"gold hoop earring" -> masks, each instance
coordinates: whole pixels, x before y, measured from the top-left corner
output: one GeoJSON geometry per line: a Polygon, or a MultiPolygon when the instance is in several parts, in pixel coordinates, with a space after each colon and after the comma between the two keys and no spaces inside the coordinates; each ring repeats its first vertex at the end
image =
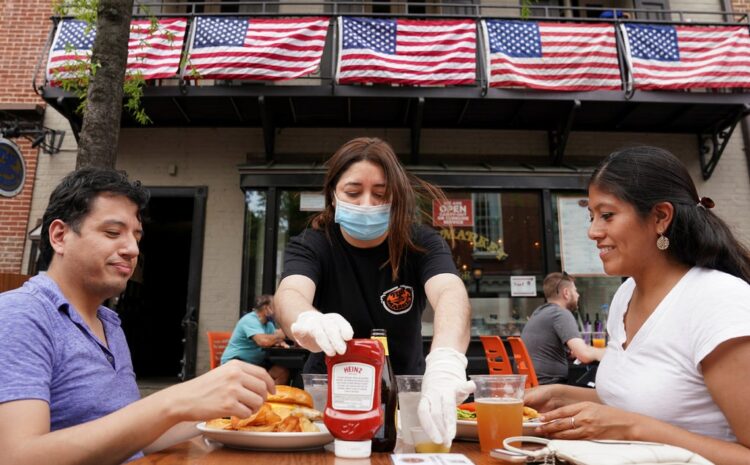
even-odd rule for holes
{"type": "Polygon", "coordinates": [[[662,232],[656,242],[656,245],[659,250],[663,251],[667,250],[670,244],[670,241],[662,232]]]}

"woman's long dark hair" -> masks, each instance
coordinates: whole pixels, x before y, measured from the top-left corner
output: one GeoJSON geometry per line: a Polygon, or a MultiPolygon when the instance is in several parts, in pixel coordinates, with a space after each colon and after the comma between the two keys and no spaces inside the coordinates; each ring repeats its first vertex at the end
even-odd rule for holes
{"type": "Polygon", "coordinates": [[[712,202],[700,199],[695,185],[686,168],[679,159],[669,152],[655,147],[643,146],[624,149],[613,153],[603,160],[593,173],[589,185],[605,191],[634,206],[639,215],[645,218],[657,203],[668,202],[674,206],[674,218],[665,233],[670,242],[667,252],[679,262],[692,266],[699,266],[722,271],[740,278],[750,284],[750,251],[735,238],[727,224],[711,211],[712,202]]]}
{"type": "Polygon", "coordinates": [[[381,139],[361,137],[351,140],[340,147],[337,151],[326,163],[328,169],[324,181],[323,192],[325,199],[325,209],[311,220],[313,228],[327,230],[328,226],[334,223],[335,210],[333,206],[333,200],[336,186],[341,176],[353,164],[360,161],[369,161],[383,168],[386,181],[386,195],[391,203],[391,212],[388,236],[389,256],[393,279],[398,278],[400,262],[407,250],[424,251],[412,241],[411,231],[414,225],[418,220],[421,212],[418,207],[418,199],[425,197],[444,200],[446,195],[438,188],[408,173],[400,163],[391,146],[381,139]]]}

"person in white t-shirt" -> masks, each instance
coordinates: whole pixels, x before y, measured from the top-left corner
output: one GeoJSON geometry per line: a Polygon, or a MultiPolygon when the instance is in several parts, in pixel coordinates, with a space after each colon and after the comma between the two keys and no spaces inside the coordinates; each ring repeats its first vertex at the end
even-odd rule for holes
{"type": "Polygon", "coordinates": [[[610,340],[596,377],[596,390],[554,384],[529,390],[524,402],[542,412],[542,421],[553,421],[538,428],[538,432],[557,439],[578,439],[597,438],[652,441],[676,445],[693,451],[718,464],[750,464],[750,290],[750,254],[712,210],[715,202],[699,195],[686,167],[671,153],[654,147],[636,147],[613,153],[596,168],[589,185],[590,238],[596,242],[606,274],[629,277],[614,296],[607,324],[610,340]]]}

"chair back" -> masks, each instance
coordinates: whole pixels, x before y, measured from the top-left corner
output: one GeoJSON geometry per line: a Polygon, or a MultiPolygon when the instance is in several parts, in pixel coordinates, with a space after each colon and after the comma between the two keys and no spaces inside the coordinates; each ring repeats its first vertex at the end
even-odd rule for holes
{"type": "Polygon", "coordinates": [[[527,375],[525,387],[528,388],[538,386],[538,382],[532,360],[522,339],[516,336],[511,336],[507,338],[510,344],[518,374],[523,374],[527,375]]]}
{"type": "Polygon", "coordinates": [[[221,357],[231,337],[232,332],[227,332],[207,331],[208,340],[210,357],[210,368],[213,369],[217,367],[221,364],[221,357]]]}
{"type": "Polygon", "coordinates": [[[506,349],[503,342],[499,336],[480,336],[480,339],[483,346],[489,370],[489,374],[493,375],[498,374],[513,374],[512,368],[510,362],[506,349]]]}

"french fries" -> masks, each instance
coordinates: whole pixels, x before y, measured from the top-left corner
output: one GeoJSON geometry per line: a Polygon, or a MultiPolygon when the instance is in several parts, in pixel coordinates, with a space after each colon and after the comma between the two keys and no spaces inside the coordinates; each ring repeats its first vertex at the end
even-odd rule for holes
{"type": "Polygon", "coordinates": [[[322,418],[322,414],[312,409],[280,409],[277,414],[271,403],[264,403],[260,409],[249,417],[242,419],[237,417],[212,419],[206,422],[207,427],[213,429],[236,431],[261,432],[319,432],[318,427],[310,420],[322,418]]]}
{"type": "Polygon", "coordinates": [[[537,410],[534,409],[530,407],[524,406],[523,409],[523,420],[526,421],[536,418],[540,416],[537,410]]]}

